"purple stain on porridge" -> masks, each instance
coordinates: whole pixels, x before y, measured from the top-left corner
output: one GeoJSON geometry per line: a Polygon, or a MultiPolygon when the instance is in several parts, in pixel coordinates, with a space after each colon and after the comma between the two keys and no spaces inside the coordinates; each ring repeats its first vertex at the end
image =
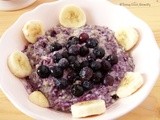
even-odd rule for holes
{"type": "Polygon", "coordinates": [[[105,101],[107,107],[114,103],[118,98],[111,94],[116,90],[120,83],[125,73],[129,71],[133,71],[135,66],[134,65],[132,57],[121,48],[117,43],[113,32],[108,28],[103,26],[91,25],[87,25],[83,27],[77,29],[65,28],[58,25],[46,32],[45,36],[39,37],[37,42],[34,44],[28,44],[23,51],[28,57],[32,66],[33,70],[32,74],[26,78],[26,83],[25,85],[28,92],[32,91],[37,90],[41,91],[48,99],[50,104],[50,108],[53,109],[68,112],[70,112],[70,108],[72,104],[79,102],[88,100],[101,99],[105,101]],[[76,47],[66,47],[71,45],[80,47],[83,46],[88,46],[89,52],[85,54],[76,51],[76,47]],[[98,61],[93,64],[91,69],[94,68],[93,73],[82,71],[80,70],[86,70],[83,68],[89,68],[90,72],[90,63],[94,61],[98,61]],[[106,70],[100,63],[106,65],[106,66],[110,63],[111,68],[106,70]],[[38,75],[37,71],[38,67],[39,69],[38,73],[44,72],[45,76],[38,75]],[[54,43],[58,43],[62,45],[62,47],[57,48],[54,43]],[[101,51],[95,50],[95,46],[101,48],[101,51]],[[77,38],[81,35],[80,42],[77,42],[77,38]],[[56,65],[56,71],[51,68],[56,65]],[[70,37],[75,38],[67,42],[70,37]],[[61,57],[55,55],[61,53],[61,57]],[[49,73],[48,68],[51,69],[51,74],[49,73]],[[82,76],[90,76],[86,79],[82,76]],[[86,42],[90,38],[91,41],[86,42]],[[85,74],[77,74],[81,72],[85,74]],[[60,74],[57,78],[57,73],[60,74]],[[43,63],[43,67],[39,67],[42,65],[43,63]],[[99,81],[93,81],[94,79],[99,81]],[[52,50],[50,49],[52,45],[52,50]]]}

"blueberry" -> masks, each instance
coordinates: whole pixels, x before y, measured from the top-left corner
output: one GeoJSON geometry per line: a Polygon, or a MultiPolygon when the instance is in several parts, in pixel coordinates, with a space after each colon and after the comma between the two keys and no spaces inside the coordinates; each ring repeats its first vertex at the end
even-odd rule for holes
{"type": "Polygon", "coordinates": [[[68,83],[72,84],[75,80],[77,76],[77,74],[73,71],[72,71],[68,73],[67,76],[68,83]]]}
{"type": "Polygon", "coordinates": [[[74,96],[79,97],[83,95],[84,94],[84,90],[82,86],[78,84],[76,84],[72,86],[71,91],[74,96]]]}
{"type": "Polygon", "coordinates": [[[120,98],[115,94],[111,96],[112,98],[112,99],[116,100],[120,98]]]}
{"type": "Polygon", "coordinates": [[[60,59],[62,59],[62,55],[58,52],[54,54],[54,61],[55,63],[59,62],[60,59]]]}
{"type": "Polygon", "coordinates": [[[89,35],[86,33],[82,33],[79,35],[79,39],[80,43],[84,43],[85,42],[89,39],[89,35]]]}
{"type": "Polygon", "coordinates": [[[98,41],[94,38],[89,38],[86,42],[86,46],[90,48],[93,48],[97,46],[98,45],[98,41]]]}
{"type": "Polygon", "coordinates": [[[79,54],[79,50],[80,50],[79,46],[75,45],[73,45],[68,48],[68,53],[71,55],[78,55],[79,54]]]}
{"type": "Polygon", "coordinates": [[[37,70],[37,74],[38,74],[40,78],[45,78],[49,77],[50,73],[50,69],[46,66],[44,65],[42,65],[38,67],[37,70]]]}
{"type": "Polygon", "coordinates": [[[92,70],[96,71],[100,69],[101,69],[101,63],[98,61],[95,61],[91,62],[90,66],[92,69],[92,70]]]}
{"type": "Polygon", "coordinates": [[[109,72],[110,71],[112,66],[111,65],[107,60],[102,60],[101,64],[102,66],[102,70],[106,71],[104,72],[109,72]]]}
{"type": "Polygon", "coordinates": [[[81,63],[81,68],[89,66],[89,61],[84,61],[82,62],[81,63]]]}
{"type": "Polygon", "coordinates": [[[62,45],[58,43],[54,42],[56,43],[51,44],[50,48],[50,52],[58,51],[58,50],[62,49],[62,45]]]}
{"type": "Polygon", "coordinates": [[[94,54],[91,54],[87,55],[87,59],[90,63],[91,62],[96,60],[96,58],[94,54]]]}
{"type": "Polygon", "coordinates": [[[92,78],[92,81],[96,84],[101,82],[103,77],[103,75],[100,71],[96,71],[98,72],[95,72],[92,78]]]}
{"type": "Polygon", "coordinates": [[[93,51],[93,54],[97,57],[95,58],[100,58],[100,60],[103,56],[104,58],[105,52],[105,50],[104,49],[100,47],[96,47],[93,51]]]}
{"type": "Polygon", "coordinates": [[[113,86],[114,81],[114,77],[110,75],[107,75],[104,77],[103,84],[109,86],[113,86]]]}
{"type": "Polygon", "coordinates": [[[86,80],[90,80],[90,78],[91,78],[93,74],[93,70],[92,69],[88,67],[83,67],[85,68],[82,68],[79,74],[81,78],[86,80]]]}
{"type": "Polygon", "coordinates": [[[50,35],[52,36],[50,37],[55,37],[57,33],[56,32],[55,30],[52,30],[50,35]]]}
{"type": "Polygon", "coordinates": [[[78,71],[79,71],[81,66],[80,67],[80,62],[78,61],[74,61],[74,62],[70,64],[70,66],[73,70],[78,71]]]}
{"type": "Polygon", "coordinates": [[[111,65],[117,64],[118,62],[118,57],[115,55],[110,55],[108,56],[107,56],[106,60],[110,62],[111,65]]]}
{"type": "Polygon", "coordinates": [[[64,50],[61,54],[63,58],[68,58],[69,54],[67,50],[65,52],[64,50]]]}
{"type": "Polygon", "coordinates": [[[63,75],[63,69],[58,66],[54,66],[50,68],[51,74],[53,77],[57,78],[61,78],[63,75]]]}
{"type": "Polygon", "coordinates": [[[77,57],[75,56],[69,56],[68,59],[69,63],[75,63],[73,62],[77,61],[77,57]]]}
{"type": "Polygon", "coordinates": [[[67,47],[71,47],[69,46],[73,45],[79,44],[79,38],[75,36],[71,36],[68,40],[67,45],[67,47]]]}
{"type": "Polygon", "coordinates": [[[57,88],[61,89],[65,89],[68,85],[67,80],[63,78],[55,80],[55,84],[57,88]]]}
{"type": "Polygon", "coordinates": [[[84,57],[85,56],[89,53],[89,49],[85,46],[81,46],[80,49],[80,53],[79,51],[80,56],[84,57]]]}
{"type": "Polygon", "coordinates": [[[59,66],[63,69],[67,68],[69,65],[69,63],[67,59],[65,58],[63,58],[59,60],[58,65],[59,66]]]}
{"type": "Polygon", "coordinates": [[[82,85],[84,89],[85,90],[89,90],[93,88],[93,83],[92,85],[91,81],[83,81],[82,85]]]}

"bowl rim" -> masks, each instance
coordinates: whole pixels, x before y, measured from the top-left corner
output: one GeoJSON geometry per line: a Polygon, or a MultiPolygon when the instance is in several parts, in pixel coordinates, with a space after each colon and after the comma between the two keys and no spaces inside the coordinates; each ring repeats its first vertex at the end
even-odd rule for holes
{"type": "MultiPolygon", "coordinates": [[[[46,6],[52,4],[56,4],[60,2],[63,2],[63,0],[59,0],[61,1],[56,1],[48,3],[44,3],[38,6],[32,10],[25,13],[20,16],[16,21],[16,22],[13,23],[4,33],[0,39],[0,44],[2,40],[8,31],[10,31],[13,27],[14,26],[25,16],[27,15],[28,17],[28,15],[38,11],[40,9],[42,8],[40,7],[46,6]]],[[[39,118],[39,115],[35,114],[32,112],[26,109],[24,109],[24,107],[20,104],[19,104],[13,99],[12,98],[9,92],[10,91],[8,91],[4,88],[3,88],[0,83],[0,87],[7,97],[11,102],[14,106],[24,113],[34,118],[39,118]]],[[[127,8],[117,5],[114,4],[108,1],[104,0],[101,1],[106,1],[107,3],[112,5],[113,6],[118,8],[119,9],[124,9],[122,10],[129,13],[127,14],[129,14],[135,18],[133,19],[135,19],[140,22],[142,23],[150,29],[148,25],[139,18],[129,11],[128,12],[127,8]]],[[[138,100],[140,101],[136,103],[134,107],[130,108],[127,112],[125,111],[120,115],[115,118],[115,119],[120,117],[134,109],[136,107],[144,101],[149,94],[151,92],[149,92],[147,93],[146,93],[144,97],[142,98],[144,99],[138,100]]],[[[157,80],[155,80],[153,85],[151,87],[150,85],[149,91],[151,91],[151,90],[153,87],[156,81],[157,80]]],[[[45,119],[45,117],[41,116],[40,120],[41,119],[45,119]]],[[[151,32],[152,33],[152,37],[155,39],[153,33],[151,32]]],[[[159,61],[160,59],[160,54],[159,56],[159,61]]],[[[156,78],[158,79],[158,74],[156,78]]],[[[158,71],[160,72],[160,68],[158,71]]],[[[0,75],[0,79],[2,78],[0,75]]],[[[157,41],[153,41],[155,42],[157,41]]],[[[158,45],[157,46],[158,48],[158,45]]],[[[159,64],[160,66],[160,63],[159,64]]]]}

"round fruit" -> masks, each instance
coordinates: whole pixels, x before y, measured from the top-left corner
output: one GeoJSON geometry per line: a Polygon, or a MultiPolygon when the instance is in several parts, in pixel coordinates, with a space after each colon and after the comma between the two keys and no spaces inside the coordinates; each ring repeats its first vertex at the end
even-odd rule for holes
{"type": "Polygon", "coordinates": [[[89,66],[89,62],[88,61],[85,61],[81,62],[81,68],[89,66]]]}
{"type": "Polygon", "coordinates": [[[81,66],[80,67],[80,62],[78,61],[74,61],[74,62],[70,64],[70,66],[73,70],[78,71],[79,71],[81,66]]]}
{"type": "Polygon", "coordinates": [[[78,55],[79,54],[79,50],[80,50],[79,46],[75,45],[73,45],[68,48],[68,53],[71,55],[78,55]]]}
{"type": "Polygon", "coordinates": [[[58,78],[62,77],[63,75],[63,69],[58,66],[52,66],[54,67],[50,68],[51,74],[53,77],[58,78]]]}
{"type": "Polygon", "coordinates": [[[120,98],[115,94],[111,96],[112,98],[112,99],[116,100],[120,98]]]}
{"type": "Polygon", "coordinates": [[[67,50],[65,52],[64,50],[61,54],[63,58],[68,58],[69,54],[67,50]]]}
{"type": "Polygon", "coordinates": [[[96,59],[95,55],[94,54],[90,54],[87,56],[87,60],[90,62],[97,60],[96,59]]]}
{"type": "Polygon", "coordinates": [[[46,66],[44,65],[40,65],[42,66],[39,66],[37,70],[37,74],[38,74],[40,78],[45,78],[49,77],[50,73],[50,69],[46,66]]]}
{"type": "Polygon", "coordinates": [[[103,81],[103,84],[109,86],[113,86],[114,81],[114,77],[113,77],[110,75],[106,75],[103,81]]]}
{"type": "Polygon", "coordinates": [[[77,74],[73,71],[72,71],[68,73],[67,76],[68,83],[72,84],[75,80],[77,76],[77,74]]]}
{"type": "Polygon", "coordinates": [[[71,47],[69,46],[73,45],[79,44],[79,38],[75,36],[71,36],[68,40],[67,45],[67,47],[71,47]]]}
{"type": "Polygon", "coordinates": [[[69,63],[67,59],[65,58],[63,58],[59,60],[58,65],[59,66],[63,69],[67,68],[69,65],[69,63]]]}
{"type": "Polygon", "coordinates": [[[92,70],[96,71],[100,69],[101,67],[101,63],[97,61],[95,61],[91,62],[91,65],[90,65],[92,69],[92,70]]]}
{"type": "Polygon", "coordinates": [[[72,55],[68,57],[69,64],[70,63],[75,63],[73,62],[77,61],[77,57],[76,56],[72,56],[72,55]]]}
{"type": "Polygon", "coordinates": [[[102,60],[101,65],[102,65],[102,69],[107,72],[111,70],[111,64],[106,60],[102,60]]]}
{"type": "Polygon", "coordinates": [[[50,52],[58,51],[58,50],[62,49],[62,45],[58,43],[54,42],[56,43],[51,44],[50,48],[50,52]]]}
{"type": "Polygon", "coordinates": [[[93,51],[93,54],[97,57],[95,58],[100,58],[100,60],[103,56],[104,58],[105,52],[105,50],[104,49],[100,47],[96,47],[93,51]]]}
{"type": "Polygon", "coordinates": [[[76,85],[73,85],[71,91],[74,96],[79,97],[83,95],[84,94],[84,90],[82,86],[78,84],[74,84],[76,85]]]}
{"type": "Polygon", "coordinates": [[[83,81],[82,85],[84,89],[85,90],[89,90],[93,88],[93,83],[92,85],[91,81],[83,81]]]}
{"type": "Polygon", "coordinates": [[[106,60],[110,62],[111,65],[117,64],[118,62],[118,57],[115,55],[110,55],[108,56],[107,56],[106,60]]]}
{"type": "Polygon", "coordinates": [[[98,72],[95,72],[92,78],[92,81],[96,84],[101,82],[103,77],[103,75],[100,71],[96,71],[98,72]]]}
{"type": "Polygon", "coordinates": [[[80,53],[79,51],[80,56],[84,57],[85,56],[89,53],[89,49],[85,46],[81,46],[83,47],[80,47],[80,53]]]}
{"type": "Polygon", "coordinates": [[[62,59],[62,55],[58,52],[54,54],[54,61],[55,63],[59,62],[60,59],[62,59]]]}
{"type": "Polygon", "coordinates": [[[67,80],[63,78],[56,80],[55,83],[56,87],[60,89],[65,89],[68,85],[67,80]]]}
{"type": "Polygon", "coordinates": [[[90,80],[90,78],[91,78],[93,74],[93,70],[92,69],[88,67],[83,67],[85,68],[82,68],[79,74],[81,78],[86,80],[90,80]]]}
{"type": "Polygon", "coordinates": [[[79,39],[80,43],[84,43],[85,42],[89,39],[89,35],[86,33],[82,33],[79,35],[79,39]]]}
{"type": "Polygon", "coordinates": [[[98,45],[98,41],[94,38],[89,38],[86,42],[86,46],[90,48],[93,48],[97,46],[98,45]]]}

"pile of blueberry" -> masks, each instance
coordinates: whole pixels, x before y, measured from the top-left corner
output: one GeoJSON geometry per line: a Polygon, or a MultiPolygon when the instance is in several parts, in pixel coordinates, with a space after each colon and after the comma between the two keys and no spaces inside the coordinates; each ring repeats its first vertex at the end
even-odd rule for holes
{"type": "Polygon", "coordinates": [[[88,34],[86,33],[82,33],[78,36],[80,37],[72,36],[70,37],[65,45],[61,45],[61,44],[54,42],[56,43],[51,44],[50,48],[50,52],[58,51],[62,49],[64,47],[66,48],[62,53],[56,52],[53,57],[53,61],[58,64],[57,65],[50,68],[44,65],[39,66],[37,70],[37,74],[38,74],[40,78],[46,78],[50,76],[50,75],[56,78],[55,83],[56,87],[59,89],[64,89],[68,87],[69,85],[73,87],[71,87],[71,91],[74,96],[78,97],[84,94],[84,92],[89,90],[93,88],[93,85],[98,84],[103,84],[107,86],[109,85],[112,86],[114,82],[114,78],[110,75],[107,73],[110,72],[113,65],[117,64],[119,58],[115,55],[110,55],[106,57],[104,57],[105,55],[105,51],[102,47],[98,46],[98,40],[94,38],[90,38],[88,34]],[[86,57],[85,61],[79,62],[76,57],[86,57]],[[64,70],[69,70],[66,80],[63,76],[64,70]]]}

